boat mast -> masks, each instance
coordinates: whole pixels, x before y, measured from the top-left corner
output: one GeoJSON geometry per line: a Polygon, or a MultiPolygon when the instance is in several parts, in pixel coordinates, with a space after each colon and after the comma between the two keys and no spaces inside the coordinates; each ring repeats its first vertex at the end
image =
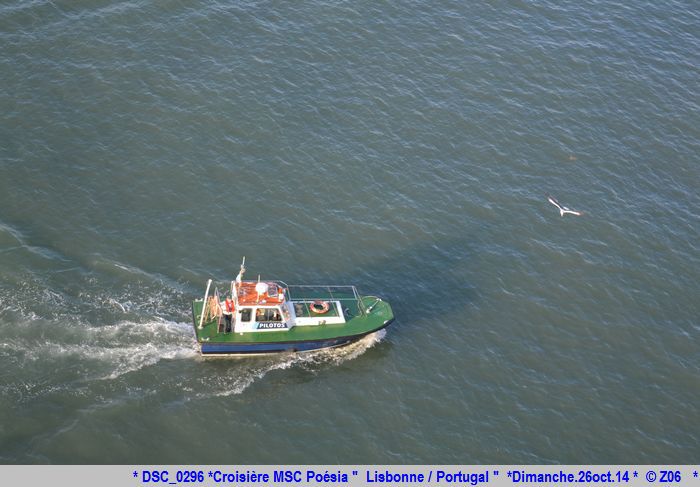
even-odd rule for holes
{"type": "Polygon", "coordinates": [[[207,305],[207,300],[211,283],[212,283],[212,279],[208,279],[206,291],[204,297],[201,316],[200,318],[199,327],[201,330],[203,322],[207,305]]]}
{"type": "Polygon", "coordinates": [[[235,279],[231,284],[231,291],[235,306],[238,308],[238,290],[240,287],[245,271],[245,256],[244,256],[241,264],[239,272],[235,279]],[[233,291],[235,287],[235,292],[233,291]]]}

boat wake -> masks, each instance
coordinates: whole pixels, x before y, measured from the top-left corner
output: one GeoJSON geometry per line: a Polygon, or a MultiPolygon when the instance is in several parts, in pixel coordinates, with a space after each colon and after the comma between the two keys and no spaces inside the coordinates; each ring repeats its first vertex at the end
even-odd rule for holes
{"type": "Polygon", "coordinates": [[[149,293],[137,292],[128,288],[112,295],[85,287],[75,292],[56,290],[39,281],[28,279],[19,284],[19,292],[0,288],[0,330],[4,338],[0,341],[0,357],[4,366],[23,372],[14,374],[20,380],[29,383],[35,382],[32,371],[43,371],[41,381],[69,383],[76,388],[96,380],[111,380],[156,364],[163,360],[193,359],[199,355],[190,323],[180,321],[187,315],[176,311],[184,308],[180,294],[170,288],[151,289],[149,293]],[[52,378],[45,377],[46,368],[57,371],[52,378]]]}
{"type": "Polygon", "coordinates": [[[13,357],[19,366],[26,368],[39,363],[50,364],[57,369],[68,370],[78,368],[81,372],[81,381],[115,379],[125,374],[142,369],[168,359],[191,359],[197,357],[198,353],[191,329],[191,325],[158,319],[144,323],[128,322],[120,322],[113,325],[94,327],[89,326],[75,327],[64,327],[60,333],[48,331],[51,327],[56,328],[62,324],[38,320],[33,323],[41,328],[41,338],[24,334],[7,339],[0,346],[3,354],[13,357]]]}
{"type": "Polygon", "coordinates": [[[229,396],[243,393],[247,388],[273,371],[297,368],[310,372],[316,372],[328,365],[337,366],[360,356],[380,342],[386,336],[386,330],[381,330],[364,337],[360,340],[345,346],[308,352],[271,355],[264,357],[245,357],[238,359],[225,358],[217,359],[206,359],[207,362],[229,362],[233,361],[238,362],[235,374],[226,374],[205,378],[201,388],[205,390],[195,395],[200,398],[216,396],[229,396]]]}
{"type": "Polygon", "coordinates": [[[185,400],[240,394],[275,370],[295,369],[308,373],[317,373],[329,365],[336,366],[359,357],[382,340],[385,335],[384,330],[371,334],[356,342],[342,347],[308,352],[228,359],[204,359],[200,355],[187,310],[187,297],[180,291],[167,286],[150,285],[149,289],[125,287],[110,294],[98,288],[99,282],[91,282],[77,291],[59,291],[40,281],[24,280],[19,293],[0,286],[0,360],[5,369],[14,371],[11,380],[0,387],[0,391],[22,402],[51,394],[82,394],[90,388],[109,395],[108,391],[135,389],[148,394],[157,393],[185,400]],[[132,374],[153,374],[147,381],[132,374]]]}
{"type": "Polygon", "coordinates": [[[305,365],[328,364],[339,365],[347,361],[355,359],[380,342],[386,336],[386,330],[383,329],[368,335],[356,342],[338,348],[324,349],[299,355],[300,360],[299,365],[305,365]]]}
{"type": "Polygon", "coordinates": [[[127,322],[120,322],[113,325],[92,329],[90,334],[94,336],[89,345],[79,344],[68,347],[60,347],[59,354],[73,354],[87,361],[95,363],[96,370],[106,369],[94,377],[103,380],[115,379],[128,373],[137,371],[156,364],[163,360],[172,360],[191,359],[198,356],[198,352],[190,324],[170,321],[156,318],[152,321],[143,323],[127,322]]]}

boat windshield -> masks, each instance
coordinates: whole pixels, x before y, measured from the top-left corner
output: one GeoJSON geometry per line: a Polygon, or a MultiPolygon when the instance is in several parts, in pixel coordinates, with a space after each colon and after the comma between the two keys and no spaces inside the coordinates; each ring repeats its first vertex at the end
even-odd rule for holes
{"type": "Polygon", "coordinates": [[[277,322],[282,321],[282,317],[278,308],[258,308],[256,312],[256,321],[261,322],[277,322]]]}

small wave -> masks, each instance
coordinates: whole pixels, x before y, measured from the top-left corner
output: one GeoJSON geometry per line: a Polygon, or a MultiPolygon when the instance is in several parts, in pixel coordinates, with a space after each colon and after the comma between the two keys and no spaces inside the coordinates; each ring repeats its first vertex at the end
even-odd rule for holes
{"type": "Polygon", "coordinates": [[[85,325],[114,322],[118,320],[128,319],[138,321],[148,317],[175,320],[185,320],[189,318],[189,299],[177,285],[154,280],[146,282],[140,281],[127,281],[115,286],[111,281],[108,286],[92,274],[81,274],[66,284],[62,278],[60,284],[55,284],[51,277],[30,275],[12,275],[4,282],[0,280],[0,313],[11,312],[14,316],[10,320],[22,324],[39,319],[67,323],[81,323],[85,325]]]}
{"type": "Polygon", "coordinates": [[[157,319],[146,323],[125,322],[99,327],[71,327],[70,332],[48,337],[44,336],[39,341],[32,335],[6,340],[2,345],[2,349],[21,357],[22,361],[53,363],[58,367],[67,360],[74,363],[77,358],[85,373],[82,381],[115,379],[121,376],[156,364],[162,360],[192,359],[198,356],[195,339],[189,324],[157,319]]]}
{"type": "Polygon", "coordinates": [[[191,347],[176,345],[165,346],[156,344],[148,344],[140,346],[125,347],[120,349],[108,349],[101,358],[106,359],[114,368],[111,372],[106,375],[98,378],[104,380],[110,380],[115,379],[123,375],[143,369],[154,365],[163,360],[182,360],[195,358],[198,354],[196,348],[192,346],[191,347]]]}
{"type": "Polygon", "coordinates": [[[20,230],[7,224],[0,222],[0,243],[7,234],[14,245],[6,246],[3,241],[3,247],[8,247],[12,249],[22,249],[32,254],[51,261],[60,262],[67,262],[71,260],[65,255],[54,249],[49,248],[45,246],[37,245],[32,244],[30,239],[20,230]]]}
{"type": "Polygon", "coordinates": [[[339,365],[345,362],[355,359],[380,342],[386,335],[386,330],[380,330],[380,331],[370,334],[355,342],[339,348],[324,349],[306,354],[299,354],[299,365],[310,365],[330,363],[334,365],[339,365]]]}
{"type": "Polygon", "coordinates": [[[198,355],[195,339],[190,324],[157,319],[146,323],[126,322],[89,329],[88,334],[91,338],[88,343],[59,348],[59,353],[75,354],[89,361],[96,361],[107,366],[107,372],[98,379],[115,379],[128,373],[137,371],[156,364],[162,360],[192,359],[198,355]]]}
{"type": "Polygon", "coordinates": [[[20,231],[11,226],[4,223],[0,222],[0,234],[5,233],[9,234],[16,242],[18,244],[22,246],[26,246],[25,238],[20,231]]]}
{"type": "Polygon", "coordinates": [[[122,263],[110,259],[102,258],[92,260],[91,265],[96,268],[105,270],[110,271],[115,267],[123,271],[128,274],[143,276],[147,277],[152,278],[153,276],[147,272],[137,267],[122,263]]]}
{"type": "Polygon", "coordinates": [[[329,364],[335,366],[354,359],[363,354],[382,340],[386,334],[386,330],[380,330],[348,345],[336,348],[332,348],[309,352],[276,355],[269,358],[262,364],[252,365],[240,372],[235,377],[225,376],[207,380],[214,391],[207,393],[196,394],[199,399],[214,396],[223,397],[240,394],[256,381],[266,376],[269,372],[299,367],[310,369],[329,364]]]}

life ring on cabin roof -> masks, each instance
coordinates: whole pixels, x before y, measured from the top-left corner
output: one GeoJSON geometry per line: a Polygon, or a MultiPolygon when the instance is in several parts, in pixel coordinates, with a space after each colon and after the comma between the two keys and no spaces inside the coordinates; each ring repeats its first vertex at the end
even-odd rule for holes
{"type": "Polygon", "coordinates": [[[330,307],[328,301],[323,301],[317,300],[315,301],[309,305],[309,309],[313,312],[317,314],[324,314],[328,312],[330,307]]]}

